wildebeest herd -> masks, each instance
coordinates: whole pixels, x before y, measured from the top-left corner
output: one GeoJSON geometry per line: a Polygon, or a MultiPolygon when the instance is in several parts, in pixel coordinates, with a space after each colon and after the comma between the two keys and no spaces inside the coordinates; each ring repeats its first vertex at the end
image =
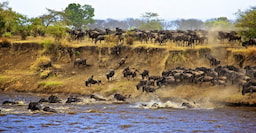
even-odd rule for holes
{"type": "MultiPolygon", "coordinates": [[[[72,40],[83,40],[86,35],[90,40],[96,44],[97,44],[98,41],[102,41],[106,39],[106,37],[110,37],[110,36],[118,38],[120,42],[124,41],[124,38],[131,37],[141,42],[142,43],[149,43],[149,42],[162,45],[168,41],[172,42],[179,46],[193,46],[197,44],[209,43],[208,42],[208,37],[209,39],[208,31],[204,30],[189,30],[185,31],[181,30],[155,30],[147,31],[138,29],[124,30],[117,27],[115,30],[108,29],[103,30],[95,28],[96,29],[91,29],[82,31],[81,29],[79,30],[70,30],[66,31],[71,35],[72,40]]],[[[252,38],[247,41],[243,42],[242,41],[241,36],[235,31],[225,32],[227,31],[218,31],[216,36],[214,40],[219,40],[223,44],[225,40],[229,42],[236,42],[240,43],[242,42],[242,46],[247,47],[247,46],[256,45],[256,39],[252,38]]]]}
{"type": "MultiPolygon", "coordinates": [[[[47,105],[54,103],[58,103],[62,104],[62,100],[58,97],[54,95],[51,95],[47,98],[49,99],[42,98],[38,101],[35,102],[35,101],[29,103],[27,109],[33,111],[41,111],[53,113],[58,113],[58,111],[53,108],[52,108],[47,105]]],[[[76,96],[71,96],[73,95],[69,96],[65,102],[66,105],[73,103],[83,102],[84,101],[80,98],[76,96]]],[[[92,94],[94,95],[91,95],[87,98],[89,99],[97,101],[112,101],[112,99],[101,97],[103,96],[92,94]]],[[[128,98],[130,98],[130,95],[128,96],[127,97],[117,93],[113,95],[113,98],[117,100],[115,101],[124,101],[128,98]]],[[[3,101],[2,104],[4,106],[9,105],[7,106],[13,105],[17,105],[21,104],[19,102],[6,100],[7,101],[3,101]]],[[[1,113],[1,109],[0,111],[1,113]]]]}
{"type": "MultiPolygon", "coordinates": [[[[137,90],[141,90],[139,89],[142,88],[142,92],[154,92],[164,86],[174,86],[188,84],[195,85],[199,85],[199,88],[203,84],[208,84],[213,86],[220,85],[224,87],[228,85],[236,85],[239,92],[242,86],[242,94],[249,93],[251,94],[256,91],[256,66],[252,67],[250,66],[246,66],[242,69],[231,65],[221,66],[220,61],[211,55],[206,53],[206,59],[209,59],[210,65],[215,68],[200,67],[196,67],[195,69],[180,67],[176,67],[175,69],[170,69],[163,71],[161,76],[157,75],[150,75],[149,70],[143,70],[142,73],[139,73],[139,70],[135,68],[125,67],[122,72],[124,78],[127,78],[127,80],[135,79],[139,75],[141,75],[141,79],[136,86],[137,90]]],[[[94,80],[92,75],[86,82],[85,80],[85,86],[90,86],[87,84],[92,84],[101,83],[101,80],[94,80]]],[[[114,69],[111,69],[106,75],[107,81],[112,80],[116,73],[114,69]]]]}

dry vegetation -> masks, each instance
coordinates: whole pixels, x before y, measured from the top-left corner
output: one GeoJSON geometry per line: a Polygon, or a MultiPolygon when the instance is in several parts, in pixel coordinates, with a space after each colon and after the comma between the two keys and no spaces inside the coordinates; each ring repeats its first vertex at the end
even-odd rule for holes
{"type": "MultiPolygon", "coordinates": [[[[202,66],[210,67],[208,62],[203,58],[205,53],[213,51],[218,58],[219,54],[215,47],[220,48],[230,51],[234,54],[240,53],[246,57],[256,56],[256,48],[235,48],[225,44],[220,44],[216,46],[212,44],[206,45],[198,45],[194,47],[181,47],[169,42],[166,43],[161,46],[157,44],[151,43],[145,44],[135,40],[132,45],[124,43],[123,45],[132,48],[125,51],[118,57],[109,54],[110,48],[116,45],[115,39],[108,42],[97,43],[97,50],[102,49],[108,49],[107,53],[87,50],[76,51],[79,58],[86,58],[89,66],[82,66],[79,68],[73,68],[72,59],[58,52],[57,55],[61,57],[56,60],[52,60],[53,57],[56,57],[56,47],[53,38],[49,37],[28,37],[28,40],[22,41],[15,37],[12,38],[6,40],[12,43],[37,43],[43,46],[43,49],[35,50],[30,49],[21,51],[17,51],[1,49],[1,55],[0,60],[3,62],[0,66],[0,89],[5,90],[30,91],[35,92],[51,93],[55,92],[62,93],[72,93],[85,94],[100,93],[104,95],[110,95],[116,93],[120,93],[126,95],[130,94],[134,97],[136,97],[143,94],[139,91],[136,91],[135,86],[141,78],[139,75],[135,80],[128,81],[122,77],[122,71],[126,66],[130,66],[132,68],[136,68],[141,72],[145,69],[150,69],[150,75],[160,75],[163,70],[180,66],[191,68],[202,66]],[[84,82],[92,75],[94,75],[94,79],[101,79],[104,84],[98,85],[93,85],[90,87],[85,87],[84,82]],[[113,81],[108,82],[106,79],[105,74],[111,69],[117,69],[113,81]],[[126,56],[128,55],[127,63],[118,69],[118,63],[122,57],[126,56]],[[57,75],[51,75],[45,79],[41,79],[50,73],[52,69],[58,70],[57,75]],[[51,62],[52,64],[51,68],[44,69],[42,66],[51,62]],[[140,49],[144,49],[146,51],[139,53],[134,52],[140,49]],[[52,50],[55,52],[48,52],[52,50]]],[[[206,87],[201,88],[196,86],[190,88],[188,87],[178,86],[180,87],[159,91],[158,94],[164,96],[164,94],[170,94],[170,97],[177,95],[183,98],[187,97],[190,98],[195,99],[197,95],[213,98],[220,95],[221,91],[215,89],[221,89],[216,87],[210,89],[206,87]],[[188,92],[187,90],[191,90],[191,93],[180,93],[176,95],[179,91],[188,92]]],[[[62,46],[75,48],[95,46],[96,45],[87,38],[82,41],[72,41],[70,42],[64,39],[60,42],[62,46]]],[[[234,93],[229,94],[227,93],[220,98],[225,99],[230,102],[242,101],[246,102],[249,101],[233,88],[227,88],[227,90],[234,90],[234,93]]],[[[230,63],[229,61],[223,60],[224,63],[230,63]]]]}

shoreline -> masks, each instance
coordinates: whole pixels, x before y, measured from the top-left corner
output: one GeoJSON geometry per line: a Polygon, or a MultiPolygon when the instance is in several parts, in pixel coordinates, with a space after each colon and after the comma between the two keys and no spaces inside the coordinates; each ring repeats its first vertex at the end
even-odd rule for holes
{"type": "MultiPolygon", "coordinates": [[[[161,48],[137,46],[138,47],[122,46],[120,54],[116,55],[112,52],[115,47],[93,46],[66,47],[64,46],[59,47],[50,53],[45,52],[42,44],[29,42],[23,43],[14,42],[8,47],[0,47],[2,65],[0,65],[1,72],[0,77],[0,87],[2,91],[6,92],[10,91],[38,93],[53,94],[51,93],[70,94],[89,95],[94,93],[98,93],[107,96],[117,93],[127,95],[131,94],[134,98],[142,94],[136,90],[135,86],[140,79],[139,75],[135,80],[126,81],[128,80],[122,77],[122,70],[127,66],[138,69],[141,73],[145,69],[149,69],[151,75],[160,75],[162,70],[171,69],[180,66],[188,68],[193,68],[200,66],[209,67],[207,60],[203,58],[205,53],[215,53],[216,51],[223,51],[214,55],[222,57],[223,64],[228,64],[235,61],[228,50],[228,47],[222,47],[210,48],[204,47],[201,49],[192,49],[180,50],[161,48]],[[32,69],[32,66],[43,56],[49,57],[52,66],[42,71],[44,72],[32,69]],[[95,75],[95,79],[101,79],[104,85],[94,85],[91,87],[84,87],[84,81],[91,76],[89,75],[95,75]],[[73,61],[77,58],[86,58],[87,60],[88,66],[77,68],[73,68],[73,61]],[[116,69],[116,74],[113,81],[108,82],[104,75],[112,68],[116,69]],[[52,75],[43,80],[40,76],[47,70],[57,70],[58,72],[56,76],[52,75]],[[117,65],[121,58],[127,56],[129,57],[126,65],[119,68],[117,65]],[[53,83],[49,85],[48,83],[53,83]]],[[[226,106],[237,107],[239,106],[256,107],[256,98],[247,99],[247,96],[240,96],[241,94],[235,94],[234,99],[235,102],[220,101],[226,106]]],[[[207,88],[207,85],[203,87],[207,88]]]]}

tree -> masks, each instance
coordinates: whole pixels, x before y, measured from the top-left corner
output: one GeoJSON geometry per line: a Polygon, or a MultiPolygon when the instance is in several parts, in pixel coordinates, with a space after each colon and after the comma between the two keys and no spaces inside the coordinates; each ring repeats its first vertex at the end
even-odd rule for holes
{"type": "Polygon", "coordinates": [[[232,24],[230,20],[227,19],[227,17],[218,17],[220,18],[215,19],[217,18],[209,20],[207,20],[204,24],[206,29],[211,30],[232,30],[234,29],[234,25],[232,24]]]}
{"type": "Polygon", "coordinates": [[[80,4],[71,3],[73,4],[69,4],[68,6],[64,11],[64,18],[67,24],[70,25],[74,26],[75,29],[79,29],[84,28],[90,23],[94,23],[94,21],[92,17],[94,16],[94,8],[91,8],[93,7],[89,5],[85,5],[81,6],[80,4]]]}
{"type": "Polygon", "coordinates": [[[143,15],[142,16],[144,20],[145,21],[142,21],[138,27],[139,28],[143,30],[162,30],[163,28],[161,24],[161,21],[162,20],[158,19],[158,14],[156,13],[147,12],[143,15]]]}
{"type": "Polygon", "coordinates": [[[20,34],[22,39],[23,40],[27,39],[26,38],[29,34],[30,29],[30,25],[27,17],[21,14],[16,14],[16,20],[15,31],[19,33],[17,34],[20,34]]]}
{"type": "Polygon", "coordinates": [[[6,32],[10,32],[15,33],[15,28],[17,24],[17,15],[13,10],[12,12],[12,8],[9,8],[8,5],[10,3],[6,2],[2,2],[4,3],[0,3],[0,35],[1,35],[6,32]]]}
{"type": "Polygon", "coordinates": [[[239,11],[236,13],[238,16],[238,18],[236,22],[236,27],[242,28],[241,29],[241,34],[245,36],[246,39],[252,38],[256,38],[256,8],[252,7],[253,8],[246,10],[248,11],[243,12],[239,11]],[[247,32],[244,32],[245,31],[247,32]]]}
{"type": "Polygon", "coordinates": [[[59,23],[57,22],[63,21],[63,14],[64,16],[63,12],[59,11],[56,11],[51,9],[47,9],[48,13],[43,15],[39,17],[41,19],[42,23],[45,28],[45,31],[49,25],[53,25],[55,23],[59,23]]]}
{"type": "Polygon", "coordinates": [[[48,26],[46,32],[53,36],[54,37],[56,42],[58,42],[63,38],[66,36],[66,30],[67,30],[66,26],[64,22],[57,22],[52,26],[48,26]]]}
{"type": "Polygon", "coordinates": [[[182,30],[189,30],[202,29],[204,27],[204,23],[200,20],[194,19],[190,19],[184,20],[186,19],[182,19],[180,20],[176,20],[175,23],[176,23],[177,29],[182,30]]]}
{"type": "Polygon", "coordinates": [[[31,26],[32,35],[35,37],[39,35],[44,36],[45,32],[45,29],[42,22],[40,18],[36,17],[38,18],[34,18],[30,19],[31,25],[31,26]]]}

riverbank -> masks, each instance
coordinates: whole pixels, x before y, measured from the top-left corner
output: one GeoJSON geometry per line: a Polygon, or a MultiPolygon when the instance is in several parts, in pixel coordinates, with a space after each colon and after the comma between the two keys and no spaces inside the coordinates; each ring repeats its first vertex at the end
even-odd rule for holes
{"type": "MultiPolygon", "coordinates": [[[[234,57],[227,46],[210,46],[193,48],[179,49],[175,49],[164,47],[148,47],[140,45],[135,46],[123,45],[120,49],[120,54],[116,55],[114,51],[115,47],[111,46],[97,45],[77,46],[57,45],[48,43],[20,42],[14,42],[9,45],[3,45],[0,49],[0,89],[5,92],[12,91],[22,92],[45,93],[49,94],[56,93],[88,95],[96,93],[101,95],[108,96],[118,93],[129,96],[131,94],[133,98],[144,97],[146,94],[136,90],[136,85],[141,78],[139,74],[134,80],[128,80],[122,76],[122,72],[125,67],[136,68],[140,73],[145,69],[149,70],[150,75],[161,75],[162,70],[172,69],[179,66],[193,69],[196,67],[211,67],[208,60],[204,58],[205,53],[209,53],[220,59],[222,65],[233,65],[238,66],[239,62],[234,57]],[[86,87],[84,83],[92,74],[95,79],[101,80],[102,84],[86,87]],[[73,62],[78,58],[82,58],[87,60],[87,66],[74,67],[73,62]],[[105,74],[109,72],[110,68],[115,70],[115,75],[112,81],[107,81],[105,74]],[[118,64],[121,58],[128,57],[124,65],[120,67],[118,64]]],[[[209,85],[198,86],[182,85],[159,89],[156,93],[160,98],[164,99],[172,97],[179,99],[186,99],[198,101],[203,101],[208,99],[213,101],[222,102],[229,106],[251,106],[256,104],[255,94],[250,100],[247,96],[242,96],[241,92],[238,92],[236,86],[229,86],[225,87],[219,86],[209,87],[209,85]],[[221,96],[216,100],[216,96],[221,96]]],[[[253,64],[250,60],[243,64],[253,64]]]]}

